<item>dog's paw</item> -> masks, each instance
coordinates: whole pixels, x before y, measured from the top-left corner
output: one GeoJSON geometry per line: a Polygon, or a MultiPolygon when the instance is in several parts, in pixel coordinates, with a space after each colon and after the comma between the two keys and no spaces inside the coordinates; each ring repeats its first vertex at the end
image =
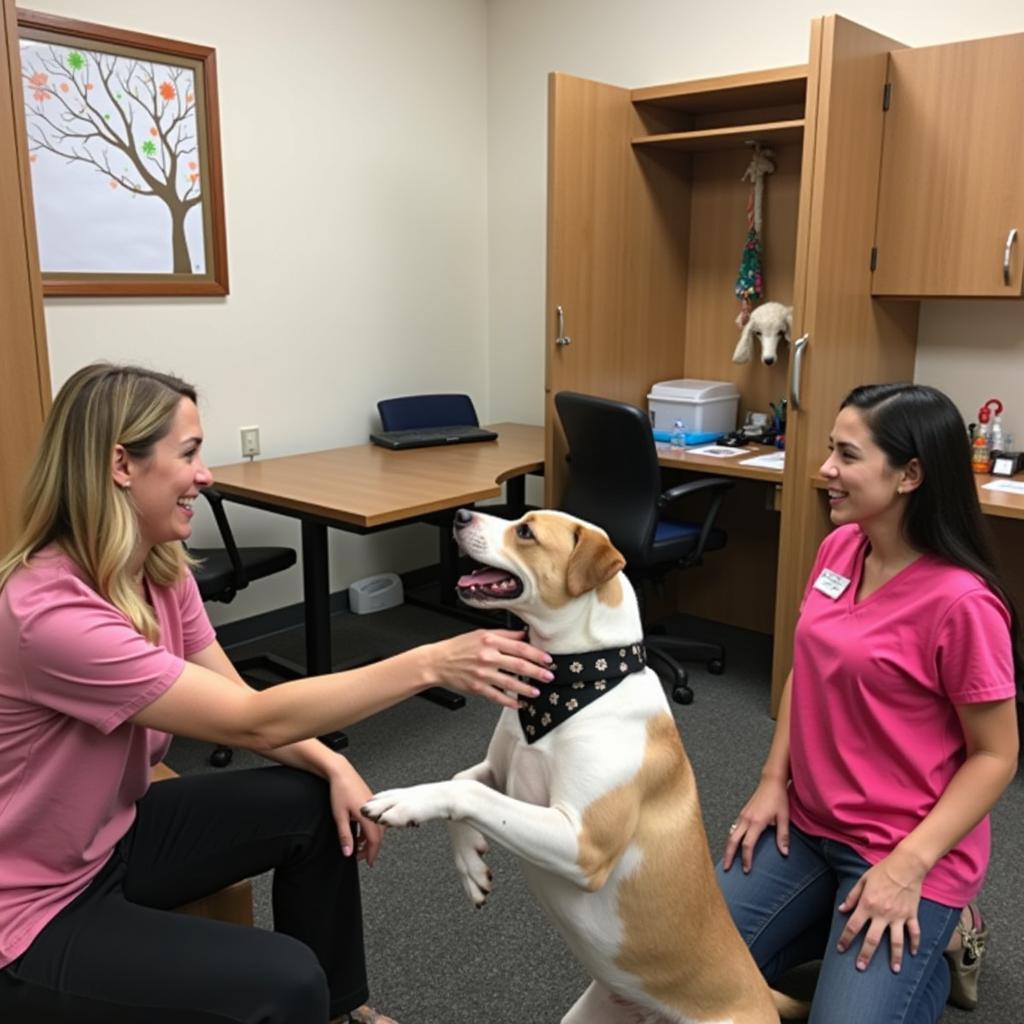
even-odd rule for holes
{"type": "Polygon", "coordinates": [[[474,905],[478,909],[484,905],[493,887],[493,874],[484,859],[489,850],[486,839],[479,831],[461,822],[449,822],[448,827],[454,855],[455,864],[465,891],[474,905]]]}
{"type": "Polygon", "coordinates": [[[373,796],[362,808],[362,813],[375,822],[390,827],[414,827],[426,821],[449,816],[450,812],[443,797],[443,784],[436,783],[384,791],[373,796]]]}

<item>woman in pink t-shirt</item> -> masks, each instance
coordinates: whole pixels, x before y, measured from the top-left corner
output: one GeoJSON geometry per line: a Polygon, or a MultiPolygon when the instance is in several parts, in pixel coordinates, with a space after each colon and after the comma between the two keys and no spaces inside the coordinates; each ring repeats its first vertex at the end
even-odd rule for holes
{"type": "Polygon", "coordinates": [[[1019,617],[995,573],[971,470],[965,425],[949,398],[929,386],[892,384],[858,387],[843,402],[830,439],[830,454],[822,467],[834,530],[822,543],[806,589],[795,636],[793,667],[781,700],[774,739],[758,786],[731,826],[718,877],[740,931],[770,982],[795,964],[822,959],[810,1020],[820,1024],[935,1024],[947,1000],[968,1009],[977,1003],[977,981],[987,930],[973,901],[982,886],[990,853],[989,812],[1015,774],[1019,748],[1014,696],[1024,675],[1019,617]]]}
{"type": "Polygon", "coordinates": [[[26,491],[20,537],[0,563],[0,1020],[111,1024],[122,1022],[322,1024],[329,1019],[395,1024],[368,1007],[357,860],[374,863],[381,840],[380,828],[359,813],[371,791],[347,759],[311,738],[346,726],[441,682],[505,706],[516,706],[515,694],[538,695],[532,681],[549,681],[548,656],[509,630],[479,631],[418,648],[363,668],[255,692],[242,680],[215,639],[181,545],[190,536],[194,499],[212,480],[200,454],[203,437],[193,387],[174,377],[132,367],[95,364],[73,374],[55,398],[26,491]],[[171,733],[257,750],[282,766],[177,779],[149,788],[150,769],[168,749],[171,733]],[[274,932],[173,913],[170,909],[273,868],[274,932]]]}

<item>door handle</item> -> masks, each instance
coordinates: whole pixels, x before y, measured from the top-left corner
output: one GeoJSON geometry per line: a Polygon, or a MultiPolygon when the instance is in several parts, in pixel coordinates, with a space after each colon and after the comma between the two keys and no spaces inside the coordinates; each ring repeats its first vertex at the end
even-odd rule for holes
{"type": "Polygon", "coordinates": [[[556,306],[557,324],[557,335],[555,342],[556,346],[563,347],[572,344],[572,338],[565,335],[564,324],[564,315],[563,306],[556,306]]]}
{"type": "Polygon", "coordinates": [[[790,406],[794,409],[800,409],[802,404],[800,390],[802,371],[802,359],[809,340],[809,334],[805,334],[794,342],[791,362],[790,393],[790,406]]]}
{"type": "Polygon", "coordinates": [[[1010,264],[1013,247],[1016,242],[1018,234],[1017,228],[1012,228],[1009,233],[1005,244],[1003,264],[1003,279],[1005,285],[1011,285],[1011,275],[1010,264]]]}

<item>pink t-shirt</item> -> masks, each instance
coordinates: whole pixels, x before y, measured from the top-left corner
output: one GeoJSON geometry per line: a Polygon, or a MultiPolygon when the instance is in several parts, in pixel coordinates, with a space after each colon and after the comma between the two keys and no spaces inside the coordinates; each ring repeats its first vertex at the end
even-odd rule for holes
{"type": "Polygon", "coordinates": [[[148,789],[151,766],[165,755],[171,737],[126,721],[167,689],[180,675],[185,657],[208,646],[215,638],[191,573],[171,588],[147,587],[160,627],[161,644],[154,646],[135,631],[125,616],[92,590],[74,562],[53,546],[36,555],[31,566],[14,572],[0,594],[0,968],[21,955],[46,924],[91,882],[135,819],[135,804],[148,789]]]}
{"type": "MultiPolygon", "coordinates": [[[[805,594],[796,631],[791,702],[790,801],[792,822],[807,833],[847,843],[870,863],[881,861],[929,812],[965,759],[965,741],[954,705],[1008,699],[1016,695],[1007,609],[978,576],[925,554],[862,601],[856,602],[868,541],[857,525],[837,527],[822,543],[805,594]],[[826,569],[850,582],[838,597],[829,596],[813,586],[826,569]]],[[[923,882],[922,895],[944,905],[961,908],[976,897],[984,880],[990,852],[990,824],[987,816],[934,866],[923,882]]]]}

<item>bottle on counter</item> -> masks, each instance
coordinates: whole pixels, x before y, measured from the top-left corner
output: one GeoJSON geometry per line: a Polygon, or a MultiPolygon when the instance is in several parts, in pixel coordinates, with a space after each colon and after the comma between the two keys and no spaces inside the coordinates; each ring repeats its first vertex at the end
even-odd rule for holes
{"type": "Polygon", "coordinates": [[[989,424],[991,413],[988,402],[979,411],[979,421],[975,430],[971,447],[971,463],[974,473],[983,474],[990,472],[992,463],[991,428],[989,424]]]}
{"type": "Polygon", "coordinates": [[[1007,445],[1004,439],[1004,433],[999,413],[997,413],[994,418],[991,429],[990,438],[990,446],[992,457],[1007,450],[1007,445]]]}
{"type": "Polygon", "coordinates": [[[683,421],[677,419],[674,422],[670,437],[670,443],[671,447],[682,448],[686,446],[685,429],[683,421]]]}

